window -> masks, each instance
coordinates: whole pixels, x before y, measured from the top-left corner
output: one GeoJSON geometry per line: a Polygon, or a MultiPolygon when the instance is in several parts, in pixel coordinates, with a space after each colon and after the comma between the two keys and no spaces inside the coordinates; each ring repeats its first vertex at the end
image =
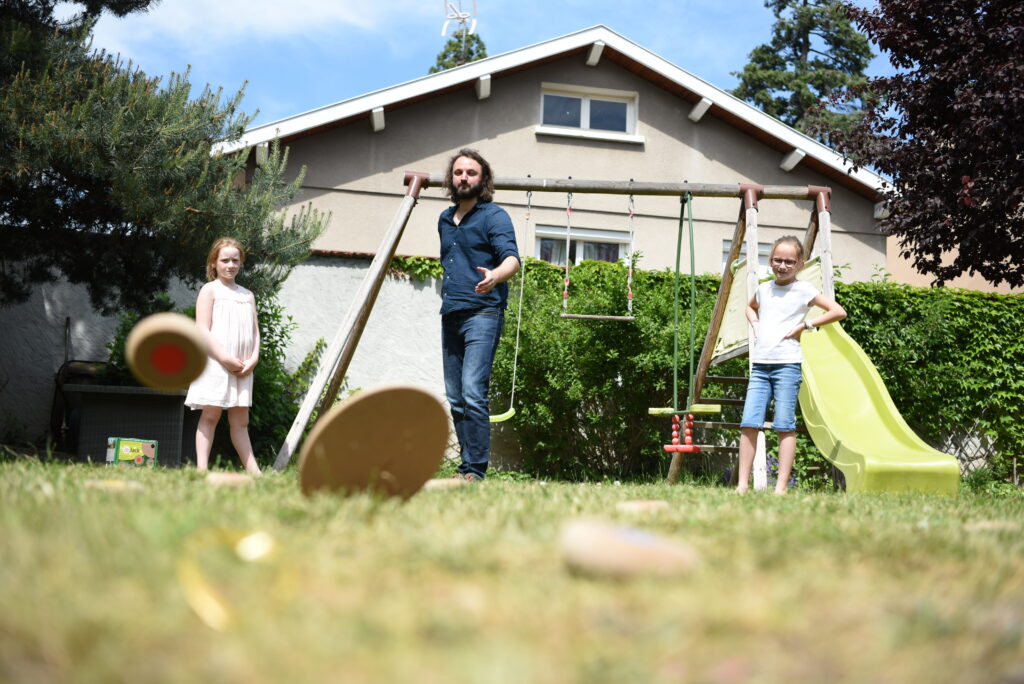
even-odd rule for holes
{"type": "MultiPolygon", "coordinates": [[[[629,233],[625,231],[574,228],[572,230],[568,256],[571,264],[576,264],[584,260],[597,260],[615,262],[627,256],[629,248],[629,233]]],[[[537,226],[536,232],[535,252],[538,258],[553,264],[562,266],[566,265],[566,231],[565,227],[537,226]]]]}
{"type": "Polygon", "coordinates": [[[624,101],[602,100],[595,97],[573,96],[545,93],[543,97],[543,109],[542,124],[622,132],[627,132],[629,123],[628,112],[628,103],[624,101]]]}
{"type": "Polygon", "coordinates": [[[643,138],[635,135],[636,124],[637,94],[632,92],[544,83],[542,85],[540,123],[537,132],[541,134],[591,138],[629,142],[643,142],[643,138]]]}
{"type": "MultiPolygon", "coordinates": [[[[771,275],[769,264],[769,257],[772,247],[772,243],[768,243],[758,242],[758,276],[759,280],[771,275]]],[[[732,240],[723,240],[722,255],[723,270],[725,268],[732,246],[732,240]]],[[[740,253],[740,259],[744,258],[746,248],[745,244],[740,253]]]]}

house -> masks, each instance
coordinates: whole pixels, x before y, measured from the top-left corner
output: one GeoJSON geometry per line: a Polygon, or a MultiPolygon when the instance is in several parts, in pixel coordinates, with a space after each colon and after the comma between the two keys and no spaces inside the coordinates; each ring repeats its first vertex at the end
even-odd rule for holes
{"type": "MultiPolygon", "coordinates": [[[[598,26],[250,129],[236,147],[264,145],[276,137],[290,150],[289,167],[308,169],[299,203],[311,202],[334,216],[315,248],[322,253],[373,253],[403,191],[401,181],[404,170],[442,171],[449,156],[462,146],[478,147],[500,176],[567,177],[588,179],[831,186],[836,262],[851,266],[845,277],[864,280],[885,263],[885,240],[874,218],[881,179],[867,170],[847,173],[841,155],[604,27],[598,26]]],[[[579,238],[575,257],[619,258],[629,246],[627,204],[623,197],[574,197],[572,235],[579,238]]],[[[679,203],[676,198],[636,198],[635,248],[642,253],[641,268],[660,268],[671,265],[679,203]]],[[[697,271],[720,272],[737,209],[734,202],[710,200],[697,203],[697,271]]],[[[534,196],[535,235],[518,234],[524,254],[556,261],[565,259],[555,242],[565,238],[567,196],[534,196]]],[[[436,216],[449,203],[437,188],[424,194],[399,247],[399,254],[437,256],[436,216]]],[[[806,227],[808,207],[796,202],[781,202],[761,210],[764,242],[806,227]]],[[[496,198],[520,224],[526,196],[500,192],[496,198]]]]}
{"type": "MultiPolygon", "coordinates": [[[[886,264],[886,242],[874,218],[881,179],[867,170],[848,174],[839,154],[601,25],[250,129],[236,147],[253,146],[252,169],[276,137],[289,149],[289,169],[308,168],[296,206],[309,203],[332,214],[329,226],[314,246],[314,257],[296,269],[280,292],[280,302],[297,323],[287,361],[295,368],[318,338],[333,339],[405,191],[402,183],[405,170],[440,173],[452,153],[465,146],[476,147],[491,161],[498,176],[776,185],[831,186],[833,260],[847,279],[867,279],[886,264]]],[[[0,402],[0,412],[30,439],[45,433],[50,396],[37,388],[50,387],[62,350],[72,358],[102,359],[116,321],[90,315],[83,294],[65,286],[42,290],[28,305],[0,313],[0,321],[33,319],[29,345],[22,336],[8,342],[10,372],[0,370],[9,385],[0,402]],[[43,350],[54,350],[46,360],[29,356],[43,350]],[[71,315],[67,334],[60,322],[71,315]]],[[[442,392],[437,284],[389,280],[382,290],[349,370],[349,387],[364,387],[387,382],[412,382],[442,392]]],[[[618,259],[635,246],[641,268],[659,269],[672,266],[680,201],[672,197],[636,196],[632,236],[627,196],[578,194],[572,198],[570,259],[618,259]]],[[[525,223],[526,193],[499,190],[495,199],[511,212],[522,254],[564,264],[568,195],[534,192],[529,229],[525,223]]],[[[698,273],[721,273],[740,205],[736,199],[699,197],[695,202],[696,231],[695,264],[698,273]]],[[[439,254],[436,219],[449,202],[438,187],[424,190],[398,247],[399,254],[435,257],[439,254]]],[[[772,199],[761,204],[759,219],[761,264],[774,238],[807,229],[810,202],[772,199]]],[[[178,300],[188,305],[194,293],[184,293],[178,300]]]]}
{"type": "MultiPolygon", "coordinates": [[[[252,169],[275,137],[289,150],[289,169],[308,169],[296,205],[309,203],[332,214],[329,226],[314,246],[314,258],[293,272],[280,297],[298,323],[293,365],[319,336],[331,340],[345,314],[358,281],[404,195],[403,176],[407,170],[442,173],[450,156],[461,147],[476,147],[491,162],[497,176],[804,186],[831,186],[833,259],[847,280],[868,279],[886,265],[886,238],[876,227],[881,179],[867,169],[848,174],[841,155],[601,25],[250,129],[234,148],[253,146],[252,169]]],[[[571,231],[569,259],[619,259],[633,246],[640,254],[639,267],[657,269],[673,266],[680,203],[677,197],[635,197],[635,219],[631,224],[627,196],[575,194],[569,215],[567,193],[533,193],[530,226],[525,223],[526,192],[498,191],[495,198],[512,216],[523,255],[565,264],[567,222],[571,231]]],[[[350,384],[357,386],[392,381],[414,381],[441,389],[436,287],[392,284],[384,289],[350,369],[350,384]]],[[[722,273],[739,207],[738,199],[697,197],[695,262],[697,273],[722,273]]],[[[450,203],[439,187],[423,191],[398,247],[399,255],[438,256],[437,216],[450,203]]],[[[812,205],[806,201],[775,200],[762,202],[759,214],[760,262],[767,271],[767,253],[776,237],[806,231],[812,205]]]]}

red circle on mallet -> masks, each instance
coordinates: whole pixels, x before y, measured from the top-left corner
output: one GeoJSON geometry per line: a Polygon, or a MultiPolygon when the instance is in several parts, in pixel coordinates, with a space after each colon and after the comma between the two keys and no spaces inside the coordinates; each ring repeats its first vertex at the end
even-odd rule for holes
{"type": "Polygon", "coordinates": [[[180,373],[185,369],[187,362],[187,356],[180,346],[172,343],[164,343],[155,346],[150,356],[150,361],[153,368],[157,371],[165,375],[174,375],[180,373]]]}

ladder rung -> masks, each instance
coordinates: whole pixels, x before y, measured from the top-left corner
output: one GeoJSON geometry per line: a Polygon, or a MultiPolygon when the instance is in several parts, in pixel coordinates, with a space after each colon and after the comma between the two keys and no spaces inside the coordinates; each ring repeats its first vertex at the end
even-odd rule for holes
{"type": "MultiPolygon", "coordinates": [[[[702,421],[694,421],[693,426],[708,429],[728,429],[737,430],[741,429],[741,424],[732,422],[702,421]]],[[[796,433],[807,434],[807,428],[802,425],[798,425],[796,429],[796,433]]],[[[766,422],[761,429],[768,430],[772,430],[772,422],[766,422]]]]}
{"type": "Polygon", "coordinates": [[[636,317],[630,316],[620,316],[598,315],[570,314],[560,314],[560,318],[567,319],[594,320],[616,321],[629,322],[634,321],[636,317]]]}
{"type": "Polygon", "coordinates": [[[713,383],[738,384],[746,384],[749,382],[749,378],[740,376],[705,376],[705,382],[710,384],[713,383]]]}
{"type": "Polygon", "coordinates": [[[701,452],[704,453],[714,452],[727,453],[738,453],[740,447],[730,446],[709,446],[701,445],[701,452]]]}
{"type": "Polygon", "coordinates": [[[704,402],[729,406],[744,406],[745,400],[741,398],[702,398],[702,402],[704,402]]]}
{"type": "Polygon", "coordinates": [[[653,416],[695,414],[712,414],[721,412],[721,405],[701,404],[695,404],[689,407],[676,408],[668,407],[653,407],[648,409],[648,414],[653,416]]]}

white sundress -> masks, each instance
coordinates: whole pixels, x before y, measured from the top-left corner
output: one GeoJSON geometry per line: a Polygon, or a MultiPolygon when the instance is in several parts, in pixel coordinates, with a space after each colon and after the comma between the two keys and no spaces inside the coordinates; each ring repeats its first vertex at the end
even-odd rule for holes
{"type": "MultiPolygon", "coordinates": [[[[255,347],[255,318],[254,295],[244,287],[238,286],[233,290],[219,281],[213,281],[213,302],[211,334],[225,352],[243,361],[249,358],[255,347]]],[[[253,373],[241,378],[231,374],[216,360],[210,356],[203,372],[190,386],[184,404],[193,409],[200,409],[207,405],[225,408],[252,405],[253,373]]]]}

